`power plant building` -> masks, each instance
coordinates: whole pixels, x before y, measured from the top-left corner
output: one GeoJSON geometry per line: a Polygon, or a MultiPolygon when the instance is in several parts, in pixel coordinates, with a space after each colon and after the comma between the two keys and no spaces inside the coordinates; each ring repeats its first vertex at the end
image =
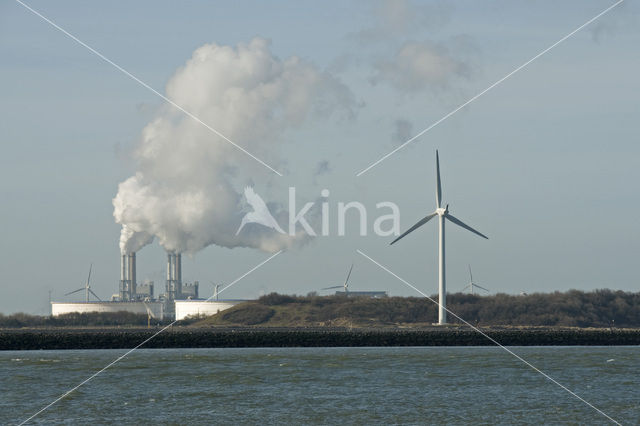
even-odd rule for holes
{"type": "Polygon", "coordinates": [[[213,315],[242,302],[242,300],[225,300],[215,301],[199,300],[199,282],[183,283],[182,274],[181,253],[167,252],[167,268],[165,292],[154,299],[154,285],[153,281],[138,285],[136,279],[136,252],[121,254],[121,262],[119,288],[119,292],[108,301],[62,302],[51,302],[52,316],[56,316],[71,313],[104,312],[128,312],[138,314],[147,314],[156,320],[171,319],[182,319],[192,315],[213,315]]]}

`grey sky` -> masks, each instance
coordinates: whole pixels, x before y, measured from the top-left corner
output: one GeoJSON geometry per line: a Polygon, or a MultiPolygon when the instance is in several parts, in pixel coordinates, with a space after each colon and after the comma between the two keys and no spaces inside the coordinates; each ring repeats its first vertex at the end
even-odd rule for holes
{"type": "MultiPolygon", "coordinates": [[[[440,149],[444,199],[454,215],[491,237],[487,242],[459,229],[448,227],[448,289],[453,292],[467,285],[467,264],[471,263],[476,280],[491,290],[510,293],[605,288],[638,291],[636,260],[640,254],[638,108],[640,64],[637,2],[628,2],[561,45],[400,152],[357,179],[354,175],[397,145],[398,123],[416,133],[610,5],[607,1],[545,2],[458,2],[420,7],[398,3],[410,11],[374,7],[369,2],[208,4],[160,2],[102,3],[33,1],[29,4],[163,93],[168,80],[205,43],[234,46],[260,36],[271,41],[270,50],[281,59],[296,55],[331,73],[349,89],[357,105],[354,116],[311,117],[283,134],[276,158],[286,176],[280,177],[256,165],[238,168],[238,182],[252,181],[264,200],[286,203],[288,187],[296,185],[300,203],[319,199],[322,188],[329,188],[332,215],[338,201],[360,200],[369,207],[371,230],[378,201],[392,201],[400,205],[402,230],[434,209],[435,149],[440,149]],[[392,64],[409,46],[423,59],[392,64]],[[331,165],[326,173],[315,173],[324,161],[331,165]],[[436,63],[437,71],[424,67],[436,63]]],[[[104,299],[117,292],[119,226],[114,222],[112,200],[119,184],[137,170],[132,155],[146,126],[163,106],[159,99],[13,2],[0,2],[0,110],[2,223],[0,312],[46,313],[49,289],[56,300],[81,285],[92,262],[94,269],[92,288],[104,299]]],[[[358,236],[357,223],[350,224],[347,237],[319,237],[302,249],[286,252],[229,290],[228,297],[254,297],[269,291],[304,294],[340,281],[353,260],[352,289],[388,290],[392,295],[415,295],[354,252],[359,248],[429,294],[436,293],[436,230],[432,223],[390,248],[388,238],[358,236]]],[[[208,281],[229,282],[269,256],[255,249],[210,247],[184,259],[184,278],[202,282],[202,294],[212,293],[208,281]]],[[[138,252],[138,278],[155,280],[157,288],[163,288],[164,254],[155,242],[138,252]]]]}

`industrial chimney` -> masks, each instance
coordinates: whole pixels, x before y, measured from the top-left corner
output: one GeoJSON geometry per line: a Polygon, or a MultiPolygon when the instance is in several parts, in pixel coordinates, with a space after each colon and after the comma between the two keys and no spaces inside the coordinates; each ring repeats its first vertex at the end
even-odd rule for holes
{"type": "Polygon", "coordinates": [[[181,254],[175,254],[175,261],[174,259],[175,265],[175,279],[178,285],[177,287],[177,291],[179,294],[182,293],[182,284],[181,263],[181,254]]]}
{"type": "Polygon", "coordinates": [[[125,254],[121,254],[121,276],[119,288],[119,294],[120,300],[126,300],[126,297],[128,289],[128,256],[125,254]]]}
{"type": "Polygon", "coordinates": [[[137,253],[133,252],[128,255],[128,262],[129,294],[129,300],[136,300],[136,285],[137,287],[136,280],[136,254],[137,253]]]}
{"type": "Polygon", "coordinates": [[[136,299],[136,256],[135,252],[124,254],[121,257],[121,265],[120,294],[120,300],[125,301],[132,301],[136,299]]]}
{"type": "Polygon", "coordinates": [[[182,288],[181,265],[181,254],[178,254],[167,252],[167,268],[166,291],[169,300],[181,299],[182,288]]]}
{"type": "Polygon", "coordinates": [[[166,293],[168,300],[175,300],[175,292],[174,288],[175,286],[172,277],[173,277],[172,268],[172,254],[167,252],[167,264],[166,287],[166,293]]]}

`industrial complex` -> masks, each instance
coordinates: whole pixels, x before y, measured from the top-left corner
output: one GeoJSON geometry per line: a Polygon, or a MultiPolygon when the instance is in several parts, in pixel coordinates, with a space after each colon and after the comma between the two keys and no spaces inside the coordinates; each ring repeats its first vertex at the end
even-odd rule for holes
{"type": "Polygon", "coordinates": [[[89,285],[90,273],[84,288],[76,290],[68,294],[74,293],[81,290],[85,290],[85,302],[51,302],[51,312],[53,316],[71,313],[102,312],[118,312],[122,311],[139,314],[147,314],[151,318],[158,320],[174,319],[180,320],[189,316],[212,315],[243,302],[245,300],[218,300],[216,290],[215,300],[199,299],[199,282],[183,283],[182,278],[182,265],[180,253],[167,252],[167,269],[165,287],[165,291],[156,298],[154,294],[154,282],[149,282],[138,285],[136,277],[136,252],[121,255],[121,265],[119,287],[119,292],[111,297],[111,301],[89,301],[89,295],[94,294],[89,285]]]}
{"type": "MultiPolygon", "coordinates": [[[[182,279],[182,259],[180,253],[167,252],[167,265],[165,287],[164,292],[155,297],[154,281],[138,284],[136,276],[136,252],[121,255],[119,290],[109,301],[102,301],[90,288],[91,267],[85,286],[66,294],[69,295],[84,291],[86,300],[79,302],[51,302],[51,315],[56,316],[72,313],[105,312],[127,312],[137,314],[145,314],[156,320],[181,320],[189,317],[213,315],[246,301],[242,299],[218,299],[218,285],[212,297],[205,299],[199,298],[199,282],[185,283],[182,279]],[[90,300],[90,295],[94,296],[98,300],[90,300]]],[[[326,290],[339,288],[343,291],[336,291],[335,296],[352,297],[384,298],[389,296],[386,291],[352,291],[348,289],[353,263],[343,284],[322,289],[326,290]]]]}

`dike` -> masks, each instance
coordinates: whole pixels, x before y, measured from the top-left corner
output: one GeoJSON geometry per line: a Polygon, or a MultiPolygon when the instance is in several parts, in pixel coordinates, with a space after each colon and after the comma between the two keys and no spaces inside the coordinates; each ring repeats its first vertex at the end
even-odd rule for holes
{"type": "MultiPolygon", "coordinates": [[[[201,328],[173,327],[159,334],[141,347],[146,348],[226,348],[257,347],[340,347],[423,346],[491,346],[495,344],[474,330],[444,327],[425,329],[348,329],[326,328],[201,328]]],[[[135,347],[158,332],[160,329],[109,328],[105,329],[4,329],[0,330],[0,350],[106,349],[125,349],[135,347]]],[[[640,329],[487,329],[482,331],[504,346],[583,346],[640,345],[640,329]]]]}

